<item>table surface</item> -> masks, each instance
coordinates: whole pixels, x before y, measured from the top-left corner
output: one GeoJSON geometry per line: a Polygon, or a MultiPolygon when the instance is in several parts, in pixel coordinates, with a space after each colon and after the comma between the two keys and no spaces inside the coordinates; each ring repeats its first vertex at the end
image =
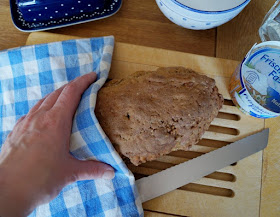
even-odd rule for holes
{"type": "MultiPolygon", "coordinates": [[[[191,53],[240,61],[252,46],[255,42],[260,42],[258,31],[264,17],[275,1],[273,0],[252,0],[246,8],[235,18],[231,21],[215,29],[201,31],[187,30],[172,23],[161,13],[154,0],[123,0],[123,5],[119,12],[110,18],[53,30],[49,30],[49,32],[84,37],[90,37],[110,35],[115,35],[115,41],[128,43],[191,53]]],[[[280,136],[280,131],[278,128],[279,118],[266,120],[265,126],[270,128],[270,137],[268,146],[264,152],[263,159],[263,171],[260,214],[261,217],[274,216],[280,216],[280,159],[279,154],[280,136]]],[[[0,3],[0,50],[24,45],[29,34],[22,32],[15,28],[11,20],[9,4],[9,0],[2,0],[0,3]]]]}

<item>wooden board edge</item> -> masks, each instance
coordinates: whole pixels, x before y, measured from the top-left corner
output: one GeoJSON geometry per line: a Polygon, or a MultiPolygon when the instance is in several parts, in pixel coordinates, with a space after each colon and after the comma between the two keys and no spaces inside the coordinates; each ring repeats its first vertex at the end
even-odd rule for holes
{"type": "Polygon", "coordinates": [[[279,127],[280,117],[265,120],[265,128],[270,128],[269,139],[267,148],[264,150],[263,157],[262,180],[261,194],[260,209],[260,217],[264,217],[268,216],[272,217],[276,217],[280,216],[280,208],[279,204],[280,200],[280,181],[279,183],[280,177],[280,160],[279,153],[280,129],[279,127]]]}
{"type": "MultiPolygon", "coordinates": [[[[153,65],[159,67],[179,66],[188,67],[198,72],[207,71],[207,74],[215,76],[221,76],[230,77],[236,67],[240,63],[237,61],[224,59],[200,55],[180,52],[178,51],[167,50],[158,48],[154,48],[131,44],[124,43],[120,42],[115,42],[115,46],[113,58],[115,60],[130,62],[141,64],[146,64],[153,65]],[[201,65],[203,67],[197,67],[197,65],[201,65]],[[191,65],[185,62],[192,63],[191,65]],[[200,61],[200,64],[196,63],[200,61]],[[131,49],[126,49],[129,47],[131,49]]],[[[80,39],[80,37],[50,33],[42,32],[35,32],[30,34],[27,40],[26,44],[28,45],[41,43],[43,41],[46,43],[75,39],[80,39]]]]}

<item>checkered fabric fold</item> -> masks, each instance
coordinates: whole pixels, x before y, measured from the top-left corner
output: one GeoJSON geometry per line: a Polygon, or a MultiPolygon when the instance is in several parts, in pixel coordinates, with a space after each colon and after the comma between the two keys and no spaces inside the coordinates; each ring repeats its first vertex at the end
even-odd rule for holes
{"type": "Polygon", "coordinates": [[[74,217],[81,216],[143,216],[143,211],[140,199],[138,195],[133,174],[127,168],[102,130],[94,113],[97,93],[107,79],[111,63],[112,55],[114,44],[114,37],[105,37],[64,41],[38,45],[28,46],[6,50],[0,52],[0,104],[1,108],[0,123],[0,148],[13,128],[17,120],[28,112],[41,98],[77,77],[93,71],[98,74],[97,81],[88,88],[83,95],[74,118],[70,146],[70,152],[77,158],[81,160],[88,160],[95,159],[106,163],[114,167],[116,173],[114,180],[106,180],[100,179],[84,181],[79,181],[65,187],[56,198],[49,203],[40,206],[29,216],[61,216],[65,217],[70,216],[74,217]]]}

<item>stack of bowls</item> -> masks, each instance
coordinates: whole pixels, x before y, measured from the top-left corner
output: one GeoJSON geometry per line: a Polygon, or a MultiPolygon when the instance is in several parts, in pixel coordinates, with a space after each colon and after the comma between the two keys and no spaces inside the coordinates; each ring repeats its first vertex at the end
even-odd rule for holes
{"type": "Polygon", "coordinates": [[[160,9],[167,18],[176,24],[185,28],[197,30],[209,29],[214,28],[223,24],[229,21],[239,14],[247,5],[251,0],[191,0],[156,0],[157,3],[160,9]]]}

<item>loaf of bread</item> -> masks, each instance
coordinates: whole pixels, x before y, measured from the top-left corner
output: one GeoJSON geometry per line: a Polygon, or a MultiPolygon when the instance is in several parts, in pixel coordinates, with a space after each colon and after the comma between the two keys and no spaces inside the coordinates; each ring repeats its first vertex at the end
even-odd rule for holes
{"type": "Polygon", "coordinates": [[[156,71],[147,71],[137,72],[124,79],[114,79],[108,82],[98,93],[97,102],[95,112],[102,128],[118,152],[129,159],[135,165],[150,161],[176,150],[187,150],[201,139],[202,135],[209,127],[211,122],[217,115],[219,110],[223,104],[223,97],[218,92],[214,79],[199,74],[189,69],[181,67],[170,67],[168,68],[160,68],[156,71]]]}

